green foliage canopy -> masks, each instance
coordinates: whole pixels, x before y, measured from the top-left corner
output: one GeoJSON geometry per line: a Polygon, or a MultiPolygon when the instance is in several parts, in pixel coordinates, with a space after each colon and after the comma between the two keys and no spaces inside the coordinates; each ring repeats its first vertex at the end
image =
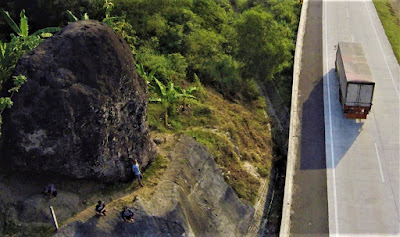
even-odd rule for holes
{"type": "Polygon", "coordinates": [[[261,80],[270,79],[276,74],[282,71],[285,67],[289,66],[292,58],[292,52],[294,46],[291,40],[288,36],[290,32],[288,28],[283,25],[278,24],[271,13],[263,11],[261,7],[255,7],[243,13],[242,17],[236,24],[238,35],[238,41],[239,47],[238,56],[245,64],[245,75],[251,77],[261,80]]]}

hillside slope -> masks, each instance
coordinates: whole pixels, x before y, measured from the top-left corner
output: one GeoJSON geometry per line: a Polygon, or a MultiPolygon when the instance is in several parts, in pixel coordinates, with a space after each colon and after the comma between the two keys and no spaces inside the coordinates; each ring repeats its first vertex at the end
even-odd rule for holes
{"type": "Polygon", "coordinates": [[[199,236],[203,235],[222,236],[240,236],[246,234],[252,218],[254,210],[251,206],[242,202],[224,180],[220,171],[208,151],[192,138],[184,135],[179,138],[168,156],[170,160],[167,168],[152,196],[145,198],[140,195],[140,189],[133,199],[131,195],[115,200],[108,204],[109,212],[106,217],[93,217],[93,212],[91,208],[77,215],[64,227],[54,236],[83,236],[90,233],[91,236],[103,236],[107,235],[130,236],[134,235],[153,236],[167,235],[172,236],[199,236]],[[135,213],[135,223],[123,223],[118,212],[125,205],[129,206],[135,213]]]}

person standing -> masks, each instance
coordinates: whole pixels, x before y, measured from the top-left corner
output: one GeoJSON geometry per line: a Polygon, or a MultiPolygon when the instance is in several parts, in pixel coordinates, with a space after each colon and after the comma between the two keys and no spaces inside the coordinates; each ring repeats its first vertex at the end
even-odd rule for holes
{"type": "Polygon", "coordinates": [[[141,186],[143,187],[144,186],[141,181],[143,177],[140,171],[138,161],[135,159],[132,166],[132,170],[136,177],[136,178],[141,186]]]}

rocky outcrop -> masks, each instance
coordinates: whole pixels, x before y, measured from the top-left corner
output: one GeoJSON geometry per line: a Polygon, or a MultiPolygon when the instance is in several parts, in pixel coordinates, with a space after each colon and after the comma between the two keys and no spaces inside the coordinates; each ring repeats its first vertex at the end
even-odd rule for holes
{"type": "Polygon", "coordinates": [[[136,71],[129,46],[106,25],[96,21],[88,20],[69,24],[58,34],[46,40],[34,50],[20,58],[14,73],[24,75],[29,79],[13,98],[14,104],[13,108],[5,112],[2,138],[3,142],[0,154],[2,161],[22,172],[49,173],[77,178],[89,178],[107,182],[118,180],[127,180],[131,174],[128,158],[137,158],[144,167],[153,158],[155,151],[153,143],[150,139],[146,116],[147,105],[146,84],[136,71]]]}
{"type": "Polygon", "coordinates": [[[175,236],[245,236],[252,221],[254,208],[240,200],[232,189],[225,181],[213,158],[205,148],[192,138],[183,135],[169,154],[170,161],[167,169],[151,198],[147,200],[141,197],[136,198],[130,207],[135,212],[135,223],[126,223],[121,220],[119,209],[110,208],[106,218],[93,218],[79,219],[79,216],[72,222],[61,228],[55,236],[175,236]]]}

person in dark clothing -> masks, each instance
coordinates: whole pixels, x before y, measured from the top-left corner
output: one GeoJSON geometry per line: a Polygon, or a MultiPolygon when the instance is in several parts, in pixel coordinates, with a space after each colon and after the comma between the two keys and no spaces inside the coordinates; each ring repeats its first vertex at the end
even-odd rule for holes
{"type": "Polygon", "coordinates": [[[134,221],[133,217],[134,215],[133,211],[131,211],[126,205],[121,213],[121,215],[122,217],[125,222],[133,223],[134,221]]]}
{"type": "Polygon", "coordinates": [[[99,216],[106,216],[106,213],[107,211],[105,207],[106,206],[104,202],[102,201],[98,201],[98,203],[95,208],[96,215],[99,216]]]}
{"type": "Polygon", "coordinates": [[[47,195],[49,198],[56,197],[57,195],[57,190],[55,188],[54,184],[50,183],[49,182],[45,188],[43,193],[47,195]]]}

